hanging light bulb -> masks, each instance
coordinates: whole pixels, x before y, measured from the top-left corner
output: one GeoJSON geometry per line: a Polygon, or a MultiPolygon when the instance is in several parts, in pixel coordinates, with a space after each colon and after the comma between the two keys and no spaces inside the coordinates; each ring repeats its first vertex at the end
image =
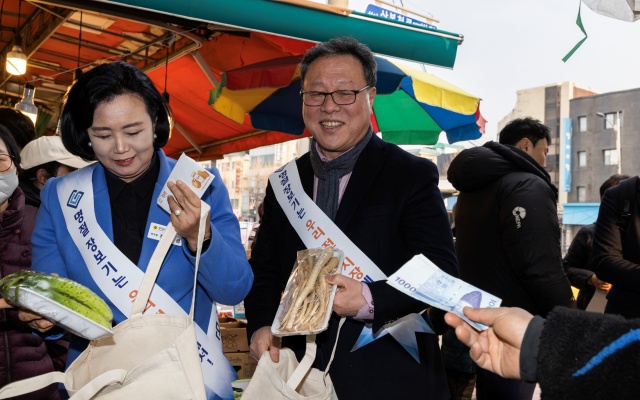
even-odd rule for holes
{"type": "Polygon", "coordinates": [[[25,74],[27,65],[27,56],[22,52],[22,48],[17,45],[12,47],[12,51],[7,54],[6,61],[6,70],[9,74],[14,75],[21,75],[25,74]]]}
{"type": "Polygon", "coordinates": [[[35,127],[37,117],[38,109],[35,105],[33,101],[35,93],[35,89],[33,85],[26,83],[25,87],[22,100],[17,104],[15,105],[15,109],[20,111],[31,119],[35,127]]]}
{"type": "Polygon", "coordinates": [[[20,34],[20,28],[21,6],[22,0],[20,0],[19,4],[18,13],[18,25],[16,29],[16,34],[14,44],[12,51],[7,54],[5,68],[8,73],[12,75],[21,75],[25,74],[27,65],[27,56],[23,52],[21,47],[22,41],[20,34]]]}

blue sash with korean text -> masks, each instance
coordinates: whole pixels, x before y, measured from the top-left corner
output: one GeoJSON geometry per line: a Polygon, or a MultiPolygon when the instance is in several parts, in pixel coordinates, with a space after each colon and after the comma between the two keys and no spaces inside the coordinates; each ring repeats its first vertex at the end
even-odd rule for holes
{"type": "MultiPolygon", "coordinates": [[[[277,200],[292,225],[307,248],[326,247],[330,246],[341,249],[345,255],[342,271],[343,275],[364,283],[368,283],[387,279],[387,277],[340,229],[314,202],[303,189],[295,160],[293,160],[270,175],[269,179],[277,200]]],[[[410,314],[386,325],[376,333],[372,332],[372,324],[366,324],[352,351],[364,346],[379,338],[389,334],[403,346],[416,361],[420,362],[415,332],[421,332],[434,333],[420,314],[410,314]]]]}
{"type": "MultiPolygon", "coordinates": [[[[81,169],[69,175],[58,183],[57,192],[68,231],[83,259],[92,278],[101,290],[125,317],[131,315],[132,302],[145,274],[119,250],[99,226],[95,215],[92,176],[97,164],[81,169]]],[[[236,379],[236,374],[223,354],[221,340],[217,334],[218,324],[216,304],[214,302],[206,332],[196,323],[195,326],[207,399],[233,399],[232,381],[236,379]]],[[[150,313],[188,316],[187,312],[156,283],[145,312],[150,313]]]]}

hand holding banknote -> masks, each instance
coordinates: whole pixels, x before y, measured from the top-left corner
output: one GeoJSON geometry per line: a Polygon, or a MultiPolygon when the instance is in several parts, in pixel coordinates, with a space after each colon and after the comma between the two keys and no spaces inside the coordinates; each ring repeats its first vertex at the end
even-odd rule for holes
{"type": "Polygon", "coordinates": [[[456,336],[466,345],[470,347],[470,354],[473,360],[482,368],[493,372],[505,378],[520,379],[520,352],[524,334],[533,316],[526,311],[518,308],[511,308],[479,309],[466,307],[463,314],[470,320],[479,322],[489,327],[486,331],[478,332],[456,315],[448,312],[445,316],[445,322],[455,328],[456,336]]]}
{"type": "Polygon", "coordinates": [[[442,310],[454,313],[478,330],[488,329],[485,325],[468,319],[463,312],[464,307],[481,308],[494,308],[500,305],[501,299],[495,296],[444,272],[423,255],[419,253],[388,278],[386,283],[409,296],[442,310]]]}

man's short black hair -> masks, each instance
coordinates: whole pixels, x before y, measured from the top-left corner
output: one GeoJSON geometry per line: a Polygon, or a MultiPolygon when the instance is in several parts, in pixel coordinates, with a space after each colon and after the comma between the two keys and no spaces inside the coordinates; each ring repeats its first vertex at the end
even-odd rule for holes
{"type": "Polygon", "coordinates": [[[546,139],[549,146],[551,143],[550,129],[538,120],[530,117],[513,119],[503,128],[499,134],[499,143],[515,146],[522,138],[528,138],[532,143],[535,146],[540,139],[546,139]]]}

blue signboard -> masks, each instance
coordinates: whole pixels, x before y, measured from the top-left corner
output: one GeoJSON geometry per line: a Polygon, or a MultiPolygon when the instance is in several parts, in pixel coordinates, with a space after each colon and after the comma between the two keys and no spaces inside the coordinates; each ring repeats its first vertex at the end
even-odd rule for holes
{"type": "Polygon", "coordinates": [[[571,192],[571,161],[572,127],[572,118],[562,118],[562,136],[561,145],[562,147],[560,156],[562,172],[561,176],[563,180],[563,191],[567,192],[571,192]]]}
{"type": "Polygon", "coordinates": [[[400,13],[383,8],[375,5],[369,4],[365,11],[366,14],[405,23],[418,26],[430,28],[436,28],[436,26],[427,23],[407,16],[400,13]]]}

